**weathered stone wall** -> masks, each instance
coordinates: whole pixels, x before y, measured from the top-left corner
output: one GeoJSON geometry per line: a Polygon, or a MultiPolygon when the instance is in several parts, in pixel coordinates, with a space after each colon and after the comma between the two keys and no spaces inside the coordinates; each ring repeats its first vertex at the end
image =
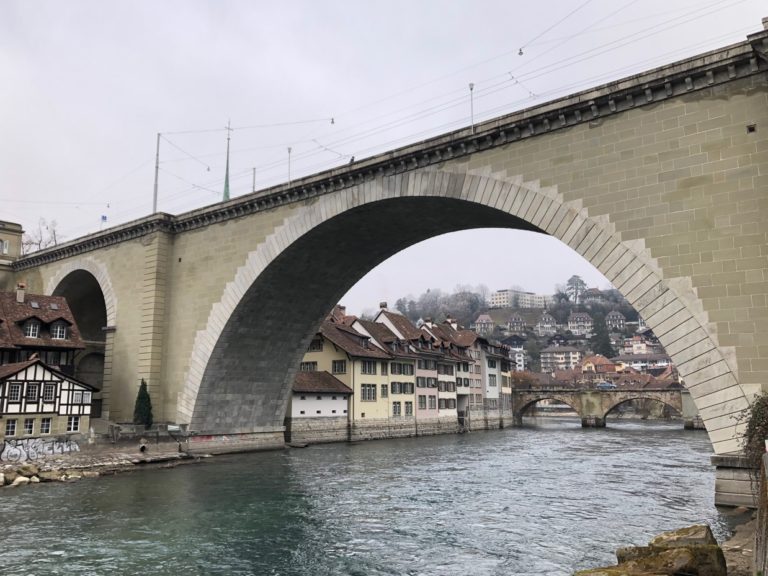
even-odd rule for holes
{"type": "Polygon", "coordinates": [[[323,417],[321,418],[286,418],[286,426],[285,437],[287,442],[300,443],[314,443],[337,442],[346,441],[350,439],[350,429],[349,422],[347,417],[323,417]]]}

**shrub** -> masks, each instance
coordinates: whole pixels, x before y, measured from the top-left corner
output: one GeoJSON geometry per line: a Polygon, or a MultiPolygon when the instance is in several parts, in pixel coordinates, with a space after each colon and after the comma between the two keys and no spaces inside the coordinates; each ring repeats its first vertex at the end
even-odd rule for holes
{"type": "Polygon", "coordinates": [[[147,430],[152,426],[153,420],[151,399],[147,388],[147,384],[143,378],[137,395],[135,405],[133,419],[133,424],[143,424],[147,430]]]}

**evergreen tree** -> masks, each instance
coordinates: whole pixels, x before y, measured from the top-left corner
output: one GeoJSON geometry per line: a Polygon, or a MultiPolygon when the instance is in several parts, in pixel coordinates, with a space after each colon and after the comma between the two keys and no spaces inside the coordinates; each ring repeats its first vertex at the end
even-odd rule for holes
{"type": "Polygon", "coordinates": [[[135,404],[133,419],[133,424],[143,424],[147,430],[152,426],[153,422],[152,406],[150,397],[145,380],[142,378],[140,387],[137,396],[135,404]]]}
{"type": "Polygon", "coordinates": [[[609,333],[606,326],[604,317],[601,315],[597,315],[593,320],[593,335],[590,342],[592,349],[595,354],[599,354],[607,358],[611,358],[617,355],[612,346],[609,333]]]}

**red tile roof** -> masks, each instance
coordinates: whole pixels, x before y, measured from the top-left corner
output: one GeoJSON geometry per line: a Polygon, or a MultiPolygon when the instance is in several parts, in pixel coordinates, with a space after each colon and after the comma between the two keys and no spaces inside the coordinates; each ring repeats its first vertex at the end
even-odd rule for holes
{"type": "Polygon", "coordinates": [[[368,343],[368,337],[358,333],[348,326],[336,324],[332,322],[327,321],[322,324],[320,330],[320,334],[353,357],[389,359],[390,355],[380,349],[376,346],[368,343]]]}
{"type": "Polygon", "coordinates": [[[65,298],[57,296],[48,296],[32,294],[25,294],[22,302],[18,302],[16,292],[0,292],[0,348],[9,349],[34,348],[79,349],[85,348],[78,328],[65,298]],[[38,339],[25,337],[23,327],[24,321],[36,317],[42,324],[38,339]],[[57,320],[62,320],[68,324],[67,339],[52,339],[50,332],[50,325],[57,320]]]}
{"type": "Polygon", "coordinates": [[[419,339],[422,335],[421,330],[414,325],[408,318],[400,314],[392,312],[388,310],[382,309],[380,313],[385,316],[402,335],[405,339],[410,340],[419,339]]]}
{"type": "Polygon", "coordinates": [[[308,393],[326,393],[349,394],[353,393],[352,389],[345,385],[335,377],[326,371],[315,371],[313,372],[299,372],[297,373],[292,387],[293,391],[299,393],[303,392],[308,393]]]}

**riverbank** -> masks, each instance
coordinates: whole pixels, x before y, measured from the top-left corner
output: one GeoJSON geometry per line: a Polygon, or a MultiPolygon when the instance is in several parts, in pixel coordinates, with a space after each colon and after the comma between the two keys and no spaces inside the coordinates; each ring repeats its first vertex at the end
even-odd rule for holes
{"type": "Polygon", "coordinates": [[[165,444],[145,446],[143,451],[135,445],[130,446],[108,446],[63,454],[41,456],[35,459],[17,463],[7,462],[0,463],[0,485],[8,488],[30,483],[58,481],[74,481],[82,479],[115,474],[148,467],[167,467],[199,461],[210,456],[180,452],[177,444],[165,444]]]}
{"type": "Polygon", "coordinates": [[[757,522],[750,510],[742,509],[734,509],[733,515],[739,517],[743,521],[735,526],[733,534],[725,541],[721,545],[728,569],[728,576],[753,576],[754,551],[757,522]]]}

